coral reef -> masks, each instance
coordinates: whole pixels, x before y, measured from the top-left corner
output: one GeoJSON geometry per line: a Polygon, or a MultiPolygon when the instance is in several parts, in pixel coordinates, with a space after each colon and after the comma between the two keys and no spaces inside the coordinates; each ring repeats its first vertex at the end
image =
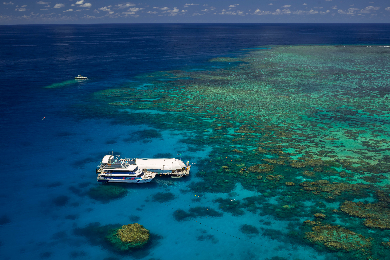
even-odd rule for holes
{"type": "Polygon", "coordinates": [[[69,201],[69,197],[65,195],[60,195],[52,199],[52,203],[56,206],[61,207],[67,205],[69,201]]]}
{"type": "Polygon", "coordinates": [[[91,223],[84,227],[80,228],[75,228],[73,231],[74,234],[80,236],[86,237],[91,244],[100,246],[102,245],[106,245],[106,237],[112,230],[120,228],[120,224],[108,225],[101,226],[100,223],[96,222],[95,223],[91,223]]]}
{"type": "Polygon", "coordinates": [[[346,201],[341,205],[340,210],[349,215],[361,218],[366,218],[364,225],[371,228],[390,229],[390,210],[387,203],[383,202],[373,203],[369,203],[365,204],[361,202],[356,202],[346,201]]]}
{"type": "Polygon", "coordinates": [[[259,164],[249,167],[249,171],[254,172],[260,173],[269,172],[273,171],[274,167],[273,165],[267,164],[259,164]]]}
{"type": "Polygon", "coordinates": [[[244,208],[250,212],[255,213],[262,209],[262,203],[264,200],[264,198],[260,196],[254,196],[250,197],[247,197],[243,199],[242,208],[244,208]]]}
{"type": "Polygon", "coordinates": [[[364,225],[371,228],[389,229],[390,229],[390,219],[385,219],[377,218],[371,219],[373,218],[369,218],[364,221],[364,225]]]}
{"type": "Polygon", "coordinates": [[[262,228],[262,236],[268,237],[269,238],[273,240],[279,240],[284,237],[284,234],[279,230],[273,229],[267,228],[269,229],[262,228]]]}
{"type": "Polygon", "coordinates": [[[188,213],[185,211],[181,209],[176,210],[173,214],[174,218],[178,221],[182,221],[187,220],[192,217],[194,217],[189,213],[188,213]]]}
{"type": "Polygon", "coordinates": [[[131,222],[138,222],[140,219],[140,217],[135,215],[131,215],[130,217],[129,215],[129,218],[131,222]]]}
{"type": "Polygon", "coordinates": [[[127,195],[127,189],[125,188],[121,185],[110,185],[106,184],[108,185],[100,185],[93,187],[87,192],[88,196],[92,198],[93,199],[106,203],[110,201],[111,200],[121,198],[127,195]]]}
{"type": "Polygon", "coordinates": [[[385,247],[390,249],[390,242],[382,242],[382,245],[385,246],[385,247]]]}
{"type": "Polygon", "coordinates": [[[248,235],[255,235],[259,234],[259,232],[257,228],[253,226],[248,224],[245,224],[241,226],[240,229],[241,232],[248,235]]]}
{"type": "Polygon", "coordinates": [[[241,209],[244,207],[241,203],[240,201],[233,199],[225,199],[219,198],[215,200],[214,201],[214,202],[219,203],[219,209],[223,210],[224,212],[228,212],[232,214],[234,216],[238,216],[243,215],[246,213],[241,209]]]}
{"type": "Polygon", "coordinates": [[[220,241],[213,235],[209,234],[208,235],[206,230],[201,229],[200,231],[201,233],[198,237],[197,235],[197,240],[199,241],[203,241],[207,240],[212,242],[214,244],[218,243],[220,241]]]}
{"type": "Polygon", "coordinates": [[[328,199],[333,199],[337,196],[339,196],[344,192],[354,192],[355,194],[361,192],[362,189],[368,189],[369,187],[368,185],[362,184],[356,184],[342,183],[332,182],[332,183],[327,180],[317,180],[319,181],[309,182],[304,182],[300,183],[300,187],[301,185],[305,191],[311,191],[312,193],[313,194],[322,196],[328,199]]]}
{"type": "Polygon", "coordinates": [[[148,130],[136,131],[130,134],[130,137],[124,139],[125,142],[134,142],[141,141],[145,143],[149,142],[152,140],[150,139],[158,138],[162,138],[162,136],[160,132],[154,129],[146,129],[148,130]]]}
{"type": "Polygon", "coordinates": [[[210,217],[219,217],[223,216],[223,214],[209,207],[193,207],[195,208],[190,208],[188,213],[185,211],[181,209],[176,210],[173,214],[174,218],[178,221],[182,221],[197,217],[205,217],[203,216],[210,217]]]}
{"type": "MultiPolygon", "coordinates": [[[[385,177],[390,166],[390,156],[388,152],[390,121],[388,116],[389,74],[383,64],[390,64],[390,49],[377,46],[275,46],[271,48],[249,51],[237,59],[223,58],[212,60],[222,67],[217,69],[164,71],[138,76],[139,82],[130,83],[120,88],[110,88],[94,93],[89,103],[69,112],[80,118],[107,118],[118,124],[149,124],[153,129],[185,131],[189,135],[180,142],[187,147],[189,153],[211,148],[212,157],[197,162],[199,181],[188,186],[196,194],[207,192],[231,192],[239,181],[245,189],[261,193],[262,199],[253,197],[240,201],[218,200],[222,210],[237,215],[245,214],[243,209],[289,221],[319,213],[326,215],[325,219],[318,216],[312,225],[319,226],[316,234],[326,237],[335,236],[334,240],[325,242],[318,238],[323,245],[328,242],[328,249],[339,247],[347,253],[364,250],[344,250],[343,246],[357,246],[347,239],[348,244],[342,244],[347,235],[365,244],[365,240],[340,228],[325,228],[317,223],[322,221],[332,223],[334,215],[339,215],[352,231],[371,228],[376,245],[384,241],[384,234],[381,229],[388,226],[388,215],[382,203],[389,204],[388,189],[385,177]],[[376,191],[378,201],[371,205],[343,204],[340,214],[329,202],[340,203],[357,199],[372,198],[376,191]],[[360,214],[364,220],[365,225],[357,218],[360,214]],[[380,208],[386,213],[378,213],[380,208]],[[226,61],[235,63],[228,65],[226,61]]],[[[137,136],[145,142],[160,137],[155,132],[130,134],[129,142],[137,136]]],[[[198,215],[179,209],[174,215],[177,220],[184,220],[198,215]]]]}
{"type": "Polygon", "coordinates": [[[372,246],[372,238],[366,238],[360,234],[351,231],[345,228],[339,226],[325,225],[316,225],[312,227],[312,232],[305,232],[305,238],[312,243],[324,246],[330,250],[339,251],[360,251],[365,254],[372,246]]]}
{"type": "Polygon", "coordinates": [[[169,192],[158,192],[152,196],[152,200],[156,202],[163,203],[173,200],[175,197],[173,193],[169,192]]]}
{"type": "Polygon", "coordinates": [[[378,200],[381,202],[388,204],[390,204],[390,198],[389,194],[390,194],[388,191],[387,194],[383,191],[382,190],[378,190],[376,195],[377,195],[378,200]]]}
{"type": "Polygon", "coordinates": [[[325,219],[326,217],[326,215],[322,213],[315,213],[314,216],[315,217],[319,219],[325,219]]]}
{"type": "Polygon", "coordinates": [[[135,223],[133,224],[124,225],[118,229],[114,229],[106,238],[109,242],[113,244],[117,249],[121,251],[125,251],[144,246],[148,241],[150,236],[149,234],[149,230],[145,229],[141,224],[135,223]]]}
{"type": "Polygon", "coordinates": [[[201,235],[197,236],[197,240],[200,241],[209,240],[214,244],[218,243],[220,241],[216,238],[215,237],[215,236],[208,234],[206,235],[201,235]]]}
{"type": "Polygon", "coordinates": [[[137,259],[145,258],[149,254],[149,250],[158,244],[158,242],[162,237],[156,234],[151,233],[138,224],[129,224],[134,226],[128,229],[127,225],[114,224],[106,225],[102,225],[96,222],[81,228],[75,228],[73,231],[75,235],[85,237],[90,244],[95,246],[99,246],[114,253],[119,254],[124,256],[130,254],[137,259]],[[124,243],[118,235],[118,230],[123,230],[124,243]],[[148,236],[148,241],[145,240],[148,236]],[[135,240],[132,240],[133,236],[135,240]]]}
{"type": "Polygon", "coordinates": [[[289,220],[295,220],[300,217],[307,217],[313,214],[310,208],[306,207],[301,201],[297,200],[292,196],[283,196],[283,195],[277,198],[277,203],[262,202],[261,197],[257,203],[258,207],[260,210],[260,215],[269,215],[273,216],[278,219],[289,220]]]}

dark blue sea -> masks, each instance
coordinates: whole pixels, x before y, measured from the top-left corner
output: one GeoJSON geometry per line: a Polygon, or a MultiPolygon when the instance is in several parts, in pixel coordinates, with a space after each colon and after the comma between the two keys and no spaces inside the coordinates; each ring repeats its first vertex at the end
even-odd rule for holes
{"type": "MultiPolygon", "coordinates": [[[[199,173],[206,170],[201,161],[213,157],[211,146],[197,151],[189,140],[193,133],[203,129],[179,129],[166,126],[163,118],[157,123],[142,119],[143,112],[139,110],[140,120],[111,114],[113,110],[104,110],[103,103],[94,102],[97,93],[139,84],[141,91],[149,85],[148,77],[161,81],[167,80],[166,71],[201,71],[227,69],[235,64],[208,62],[219,57],[239,57],[251,50],[265,46],[324,45],[390,45],[390,24],[99,24],[95,25],[32,25],[0,26],[0,160],[1,170],[0,193],[0,259],[189,259],[335,259],[331,252],[313,247],[310,243],[283,239],[277,231],[283,232],[289,221],[276,219],[270,214],[255,213],[244,210],[244,215],[221,211],[214,199],[227,198],[227,194],[219,191],[197,194],[190,188],[192,183],[203,180],[199,173]],[[157,178],[149,184],[119,186],[126,191],[125,195],[115,199],[104,198],[105,194],[91,195],[92,191],[98,191],[102,184],[97,183],[95,170],[103,156],[112,152],[124,157],[147,158],[166,156],[180,158],[192,164],[191,175],[183,179],[157,178]],[[138,222],[153,234],[147,247],[124,253],[116,250],[108,244],[104,230],[111,225],[124,225],[138,222]],[[224,216],[193,213],[193,217],[180,219],[173,213],[180,209],[190,213],[193,207],[211,206],[224,216]],[[89,77],[86,81],[73,81],[78,74],[89,77]]],[[[253,190],[247,190],[238,182],[230,195],[238,199],[262,194],[253,190]]]]}

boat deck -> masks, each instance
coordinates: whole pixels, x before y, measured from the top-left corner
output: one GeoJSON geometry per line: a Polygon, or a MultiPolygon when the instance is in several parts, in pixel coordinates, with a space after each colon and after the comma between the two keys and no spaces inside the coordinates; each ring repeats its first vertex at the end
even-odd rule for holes
{"type": "Polygon", "coordinates": [[[119,158],[119,156],[109,155],[103,156],[103,158],[101,163],[96,171],[99,175],[101,174],[105,176],[113,176],[118,174],[122,175],[126,175],[126,171],[128,176],[128,177],[132,177],[131,171],[142,170],[143,174],[142,173],[143,178],[153,178],[157,175],[169,175],[173,178],[180,178],[189,175],[190,169],[191,167],[188,161],[185,165],[183,161],[173,158],[155,158],[151,159],[147,158],[137,158],[133,159],[127,158],[119,158]]]}

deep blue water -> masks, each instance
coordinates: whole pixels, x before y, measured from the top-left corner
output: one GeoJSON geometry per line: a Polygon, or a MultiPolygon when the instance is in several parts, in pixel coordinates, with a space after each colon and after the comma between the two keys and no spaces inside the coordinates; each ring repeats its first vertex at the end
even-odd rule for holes
{"type": "MultiPolygon", "coordinates": [[[[76,190],[83,194],[83,186],[97,185],[94,168],[105,153],[112,150],[120,151],[126,157],[149,157],[159,153],[170,153],[175,156],[181,151],[186,151],[186,147],[178,141],[181,133],[163,132],[162,138],[148,143],[126,142],[122,140],[130,133],[149,126],[113,125],[106,119],[88,119],[72,112],[74,107],[84,102],[93,93],[99,90],[117,87],[137,80],[136,76],[146,73],[179,69],[200,69],[211,65],[206,62],[214,57],[240,55],[244,49],[270,45],[339,44],[390,45],[390,24],[108,24],[104,25],[34,25],[0,26],[0,115],[1,119],[0,134],[2,177],[0,184],[0,259],[103,259],[107,257],[119,257],[106,250],[90,244],[82,237],[75,235],[72,229],[96,222],[103,224],[127,223],[129,214],[141,216],[140,222],[163,237],[159,245],[151,249],[146,259],[205,259],[216,258],[247,259],[247,248],[234,240],[219,238],[220,242],[206,241],[210,246],[191,242],[193,233],[186,230],[182,236],[186,242],[173,252],[169,247],[175,238],[168,235],[187,229],[194,231],[193,223],[177,224],[172,218],[172,208],[178,208],[189,200],[176,200],[166,207],[145,202],[150,195],[167,188],[163,185],[152,185],[134,188],[127,197],[106,204],[94,201],[84,195],[77,194],[76,190]],[[83,83],[50,89],[44,87],[70,80],[78,74],[88,76],[89,80],[83,83]],[[224,242],[236,244],[225,250],[219,249],[224,242]],[[207,249],[200,251],[199,245],[207,249]],[[145,209],[136,211],[137,206],[145,209]]],[[[309,259],[314,252],[306,248],[263,252],[267,257],[287,255],[300,250],[309,250],[299,259],[309,259]]],[[[177,183],[169,190],[174,193],[185,187],[190,181],[177,183]]],[[[279,242],[263,241],[275,247],[279,242]]],[[[208,155],[204,152],[197,155],[199,159],[208,155]]],[[[226,217],[223,221],[229,222],[233,219],[226,217]]]]}

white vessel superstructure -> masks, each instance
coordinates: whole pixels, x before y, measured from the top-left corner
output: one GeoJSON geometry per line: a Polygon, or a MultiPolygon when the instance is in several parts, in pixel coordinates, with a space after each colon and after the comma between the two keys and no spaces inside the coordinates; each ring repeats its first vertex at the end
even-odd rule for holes
{"type": "Polygon", "coordinates": [[[84,76],[80,75],[79,75],[74,78],[77,80],[87,80],[88,78],[84,76]]]}
{"type": "Polygon", "coordinates": [[[155,158],[151,159],[147,158],[120,158],[120,156],[109,155],[105,155],[102,160],[96,171],[98,175],[96,180],[99,182],[142,183],[149,182],[154,179],[157,174],[167,175],[171,175],[172,178],[180,178],[189,174],[190,168],[189,162],[186,164],[181,160],[173,158],[155,158]]]}

